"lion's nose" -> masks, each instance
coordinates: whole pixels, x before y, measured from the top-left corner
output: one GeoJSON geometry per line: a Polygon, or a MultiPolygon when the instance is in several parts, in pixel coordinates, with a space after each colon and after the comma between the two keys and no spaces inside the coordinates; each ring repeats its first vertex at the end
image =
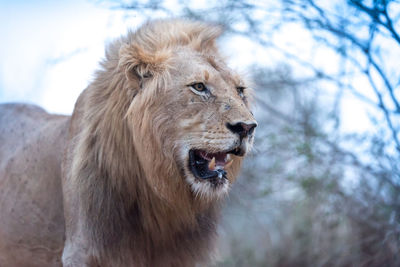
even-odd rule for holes
{"type": "Polygon", "coordinates": [[[233,124],[229,123],[226,124],[227,128],[232,132],[239,135],[242,138],[247,137],[245,136],[251,135],[254,131],[255,127],[257,127],[257,123],[253,121],[251,122],[246,123],[244,122],[238,122],[233,124]]]}

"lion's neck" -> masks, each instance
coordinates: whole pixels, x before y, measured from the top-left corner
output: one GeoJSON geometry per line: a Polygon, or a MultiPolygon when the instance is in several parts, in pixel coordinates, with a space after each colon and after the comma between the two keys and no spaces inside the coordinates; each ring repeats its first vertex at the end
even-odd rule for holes
{"type": "Polygon", "coordinates": [[[92,240],[97,247],[103,257],[112,259],[113,255],[132,255],[132,259],[123,259],[129,261],[145,260],[143,266],[158,266],[162,265],[183,266],[187,263],[202,260],[206,258],[216,231],[217,206],[213,206],[200,210],[181,203],[167,203],[158,197],[148,186],[141,184],[140,178],[137,174],[129,178],[137,180],[135,190],[127,186],[119,188],[114,186],[110,180],[116,177],[104,177],[103,181],[96,181],[96,186],[106,197],[101,204],[96,202],[96,198],[92,199],[91,207],[97,207],[87,214],[92,235],[92,240]],[[164,264],[173,258],[175,260],[170,264],[164,264]],[[100,237],[98,233],[108,233],[100,237]],[[126,250],[128,253],[119,253],[126,250]]]}

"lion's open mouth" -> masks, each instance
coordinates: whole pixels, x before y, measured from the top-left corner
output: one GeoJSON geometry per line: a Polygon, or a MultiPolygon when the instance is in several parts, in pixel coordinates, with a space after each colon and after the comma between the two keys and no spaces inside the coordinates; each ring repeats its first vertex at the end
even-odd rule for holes
{"type": "Polygon", "coordinates": [[[195,150],[193,149],[189,151],[189,163],[190,169],[194,176],[199,179],[216,181],[214,180],[227,179],[227,174],[226,170],[232,165],[233,159],[230,159],[230,154],[240,155],[241,153],[239,148],[226,152],[209,153],[203,150],[195,150]]]}

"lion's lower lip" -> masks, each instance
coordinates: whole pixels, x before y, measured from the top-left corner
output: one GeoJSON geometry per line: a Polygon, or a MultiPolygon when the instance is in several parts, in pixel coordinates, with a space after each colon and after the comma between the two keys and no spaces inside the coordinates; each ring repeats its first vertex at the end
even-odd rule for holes
{"type": "Polygon", "coordinates": [[[221,152],[213,153],[207,152],[203,150],[189,150],[189,166],[191,171],[196,178],[205,180],[210,179],[226,179],[227,174],[226,169],[229,168],[233,160],[230,160],[229,153],[233,153],[232,151],[228,152],[221,152]]]}
{"type": "Polygon", "coordinates": [[[189,153],[189,161],[190,169],[196,178],[203,179],[209,179],[213,178],[218,177],[218,173],[209,169],[208,165],[210,160],[202,156],[201,155],[198,150],[191,150],[189,153]]]}

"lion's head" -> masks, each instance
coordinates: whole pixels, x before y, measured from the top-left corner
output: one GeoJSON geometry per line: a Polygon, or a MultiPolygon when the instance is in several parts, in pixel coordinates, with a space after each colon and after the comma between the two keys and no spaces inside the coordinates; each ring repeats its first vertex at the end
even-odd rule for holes
{"type": "Polygon", "coordinates": [[[153,22],[142,27],[135,33],[129,35],[119,49],[119,70],[125,73],[127,82],[125,86],[134,96],[128,110],[127,116],[138,155],[147,177],[156,189],[163,192],[166,183],[171,183],[170,178],[179,183],[183,181],[189,184],[192,192],[202,197],[211,198],[219,197],[226,192],[229,186],[235,179],[240,165],[241,157],[247,153],[253,142],[254,130],[257,124],[249,108],[249,90],[243,80],[228,67],[219,54],[215,45],[215,40],[221,33],[221,28],[202,23],[188,21],[173,20],[153,22]]]}

